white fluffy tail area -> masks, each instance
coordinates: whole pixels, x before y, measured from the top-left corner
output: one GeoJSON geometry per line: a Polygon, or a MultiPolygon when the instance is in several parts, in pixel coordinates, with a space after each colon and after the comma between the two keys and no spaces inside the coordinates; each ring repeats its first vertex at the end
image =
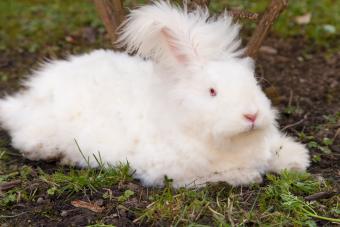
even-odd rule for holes
{"type": "Polygon", "coordinates": [[[8,131],[11,136],[12,140],[11,142],[14,147],[18,149],[23,153],[29,150],[37,144],[40,140],[40,134],[44,136],[44,132],[42,131],[40,126],[46,123],[43,119],[45,112],[38,108],[42,105],[38,103],[34,103],[34,99],[26,92],[22,93],[19,93],[14,96],[10,96],[0,99],[0,127],[8,131]]]}
{"type": "Polygon", "coordinates": [[[141,56],[146,58],[150,58],[157,62],[166,63],[174,59],[181,63],[188,63],[199,60],[201,62],[240,55],[242,51],[238,51],[241,42],[238,38],[240,26],[232,22],[232,17],[229,16],[227,12],[218,17],[211,17],[206,8],[197,9],[191,12],[169,3],[165,1],[156,1],[151,5],[143,6],[137,9],[131,11],[127,19],[123,24],[120,31],[120,37],[117,43],[121,46],[125,46],[128,52],[135,52],[141,56]]]}
{"type": "MultiPolygon", "coordinates": [[[[13,125],[11,121],[12,117],[15,119],[13,116],[19,116],[22,111],[21,110],[21,103],[19,103],[19,100],[12,97],[7,97],[4,99],[0,99],[0,127],[5,128],[3,129],[10,130],[13,126],[13,125]],[[9,126],[11,125],[12,127],[9,126]]],[[[21,126],[14,123],[16,122],[13,122],[15,126],[13,127],[19,127],[21,126]]]]}

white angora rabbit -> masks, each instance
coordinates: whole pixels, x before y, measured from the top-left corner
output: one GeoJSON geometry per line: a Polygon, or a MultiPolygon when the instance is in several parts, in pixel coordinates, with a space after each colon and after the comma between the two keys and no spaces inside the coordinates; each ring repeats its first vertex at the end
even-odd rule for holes
{"type": "Polygon", "coordinates": [[[232,18],[226,13],[218,18],[211,18],[206,9],[197,9],[191,13],[165,2],[156,2],[132,11],[121,29],[119,42],[126,47],[128,52],[135,52],[138,56],[131,57],[126,53],[120,53],[108,50],[97,50],[90,53],[71,57],[67,60],[52,61],[45,64],[24,83],[26,89],[13,96],[6,97],[0,101],[0,121],[3,128],[9,131],[12,138],[12,145],[26,157],[33,160],[44,159],[60,159],[61,164],[76,165],[82,167],[87,165],[75,142],[77,141],[84,155],[90,158],[90,165],[95,168],[98,164],[92,156],[100,152],[103,162],[113,164],[128,161],[135,171],[135,177],[141,180],[144,185],[162,185],[165,175],[173,180],[174,186],[202,185],[206,182],[225,181],[233,185],[247,184],[261,181],[261,174],[267,171],[279,172],[284,169],[305,170],[309,163],[308,151],[303,145],[284,135],[278,130],[275,119],[275,111],[254,77],[254,68],[252,59],[241,57],[239,34],[239,26],[232,23],[232,18]]]}

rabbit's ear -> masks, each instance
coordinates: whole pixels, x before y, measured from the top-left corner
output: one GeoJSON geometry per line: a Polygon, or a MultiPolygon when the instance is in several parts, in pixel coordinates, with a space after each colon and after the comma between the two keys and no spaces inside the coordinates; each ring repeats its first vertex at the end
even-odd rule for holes
{"type": "Polygon", "coordinates": [[[163,27],[160,31],[161,35],[164,40],[169,51],[169,55],[170,55],[175,58],[175,59],[179,64],[184,65],[188,65],[196,57],[194,53],[195,53],[193,46],[180,40],[181,39],[177,38],[175,33],[171,31],[172,30],[167,27],[163,27]]]}
{"type": "Polygon", "coordinates": [[[232,57],[236,57],[242,54],[238,50],[241,42],[238,38],[239,26],[232,23],[232,19],[226,12],[217,18],[211,17],[207,8],[199,9],[189,12],[171,4],[169,1],[154,1],[153,4],[141,7],[131,11],[127,18],[120,28],[117,44],[121,47],[125,47],[128,52],[137,54],[145,58],[151,59],[156,62],[164,66],[172,68],[180,66],[186,66],[198,63],[200,64],[210,60],[221,59],[232,57]]]}

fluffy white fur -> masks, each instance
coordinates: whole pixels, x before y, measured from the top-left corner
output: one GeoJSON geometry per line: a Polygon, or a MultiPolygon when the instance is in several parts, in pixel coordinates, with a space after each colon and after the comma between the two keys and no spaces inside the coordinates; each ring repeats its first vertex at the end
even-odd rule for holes
{"type": "Polygon", "coordinates": [[[0,120],[2,127],[8,130],[12,138],[12,145],[21,151],[24,156],[32,160],[60,158],[61,163],[84,167],[86,163],[73,140],[77,140],[85,156],[90,157],[90,165],[96,168],[97,164],[92,155],[100,152],[103,161],[112,164],[128,161],[136,171],[135,176],[146,185],[162,185],[165,174],[174,180],[174,186],[199,185],[209,181],[224,181],[237,185],[261,181],[261,174],[267,171],[279,172],[283,169],[305,170],[309,163],[309,154],[304,146],[281,134],[277,128],[275,120],[275,111],[255,80],[253,63],[250,59],[239,57],[238,47],[240,42],[237,38],[239,26],[231,23],[232,19],[226,14],[219,18],[210,19],[207,10],[199,10],[189,13],[165,2],[158,2],[132,11],[121,31],[119,42],[127,47],[128,51],[136,52],[142,57],[132,57],[124,53],[101,50],[79,56],[72,56],[67,60],[53,61],[46,64],[25,82],[26,89],[12,96],[8,96],[0,101],[0,120]],[[257,122],[253,126],[243,115],[250,113],[257,113],[257,122]],[[213,87],[218,94],[212,97],[209,91],[213,87]]]}

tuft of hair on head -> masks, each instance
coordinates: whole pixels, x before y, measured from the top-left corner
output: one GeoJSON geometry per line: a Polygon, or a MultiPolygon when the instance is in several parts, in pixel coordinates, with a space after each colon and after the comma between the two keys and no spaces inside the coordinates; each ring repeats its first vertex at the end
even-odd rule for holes
{"type": "Polygon", "coordinates": [[[119,29],[119,37],[117,43],[120,47],[125,47],[129,53],[136,53],[142,57],[150,59],[160,64],[169,66],[175,63],[182,65],[187,65],[195,63],[203,63],[210,60],[218,60],[233,57],[238,57],[244,52],[240,47],[241,41],[238,37],[240,28],[239,24],[233,23],[232,17],[228,15],[227,11],[217,17],[211,17],[207,8],[198,8],[190,13],[186,8],[182,9],[178,6],[170,4],[168,1],[155,1],[153,4],[144,6],[131,11],[126,20],[119,29]]]}

